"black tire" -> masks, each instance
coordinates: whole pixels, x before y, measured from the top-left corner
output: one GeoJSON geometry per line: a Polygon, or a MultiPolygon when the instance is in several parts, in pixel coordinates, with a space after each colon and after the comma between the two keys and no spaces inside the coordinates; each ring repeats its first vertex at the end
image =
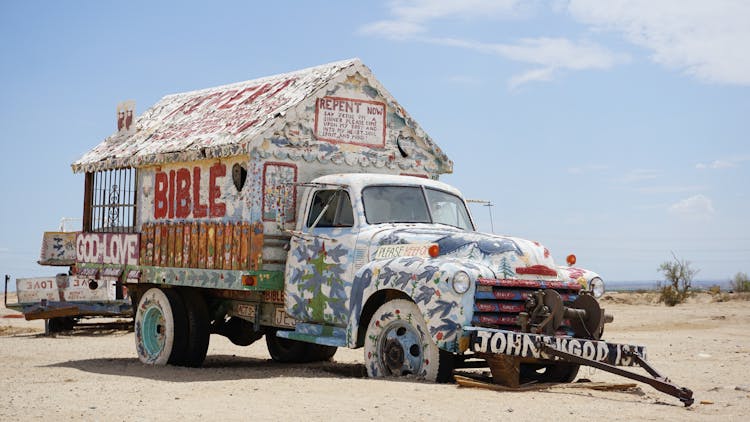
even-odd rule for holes
{"type": "Polygon", "coordinates": [[[179,293],[171,289],[150,288],[140,298],[136,313],[134,325],[136,349],[139,359],[143,363],[153,365],[178,364],[185,361],[188,331],[186,311],[179,293]]]}
{"type": "Polygon", "coordinates": [[[174,364],[190,367],[200,367],[203,363],[205,359],[209,344],[210,330],[209,311],[203,298],[197,291],[190,289],[181,289],[180,294],[185,306],[185,311],[187,318],[187,334],[186,347],[182,362],[174,364]]]}
{"type": "Polygon", "coordinates": [[[266,342],[269,353],[274,361],[282,363],[306,363],[331,360],[337,349],[337,347],[321,345],[282,338],[276,336],[277,329],[273,329],[266,332],[266,342]]]}
{"type": "Polygon", "coordinates": [[[313,362],[317,362],[330,361],[333,357],[337,351],[337,347],[331,346],[314,344],[310,344],[310,353],[314,358],[313,362]]]}
{"type": "Polygon", "coordinates": [[[163,289],[168,298],[173,311],[174,324],[175,330],[175,339],[168,363],[171,365],[181,365],[185,360],[185,355],[187,348],[188,333],[187,314],[184,303],[178,292],[173,289],[163,289]]]}
{"type": "Polygon", "coordinates": [[[559,363],[557,364],[521,364],[520,371],[520,375],[521,383],[533,382],[550,383],[569,383],[574,380],[578,373],[580,365],[572,364],[559,363]]]}
{"type": "Polygon", "coordinates": [[[56,333],[73,330],[75,325],[77,321],[71,317],[56,317],[50,319],[46,321],[46,334],[56,333]]]}
{"type": "Polygon", "coordinates": [[[364,347],[364,358],[369,378],[411,376],[429,381],[441,383],[452,381],[455,358],[453,354],[439,348],[430,336],[421,311],[412,301],[401,299],[395,299],[382,304],[373,315],[367,328],[364,347]]]}
{"type": "Polygon", "coordinates": [[[237,317],[232,317],[222,325],[220,333],[227,337],[233,344],[240,346],[248,346],[261,338],[263,335],[263,331],[256,331],[253,323],[244,319],[237,317]]]}

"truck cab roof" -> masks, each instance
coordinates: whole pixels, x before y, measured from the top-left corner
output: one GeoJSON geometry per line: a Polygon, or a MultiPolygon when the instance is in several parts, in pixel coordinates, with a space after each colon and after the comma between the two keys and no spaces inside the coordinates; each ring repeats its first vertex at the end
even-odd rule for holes
{"type": "Polygon", "coordinates": [[[351,187],[353,190],[358,191],[365,187],[375,185],[423,186],[441,190],[463,198],[461,192],[454,187],[445,183],[435,180],[419,177],[403,175],[375,174],[361,173],[341,173],[322,176],[314,179],[312,183],[328,184],[335,185],[345,185],[351,187]]]}

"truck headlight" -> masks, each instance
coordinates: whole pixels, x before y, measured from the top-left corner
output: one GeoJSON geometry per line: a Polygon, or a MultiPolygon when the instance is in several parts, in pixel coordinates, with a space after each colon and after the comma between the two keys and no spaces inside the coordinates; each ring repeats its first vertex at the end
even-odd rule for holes
{"type": "Polygon", "coordinates": [[[454,275],[452,284],[454,289],[457,293],[462,294],[468,291],[470,287],[471,282],[471,278],[465,271],[459,271],[454,275]]]}
{"type": "Polygon", "coordinates": [[[605,287],[604,283],[602,279],[598,277],[594,277],[589,283],[589,290],[591,291],[595,298],[599,298],[603,295],[605,291],[605,287]]]}

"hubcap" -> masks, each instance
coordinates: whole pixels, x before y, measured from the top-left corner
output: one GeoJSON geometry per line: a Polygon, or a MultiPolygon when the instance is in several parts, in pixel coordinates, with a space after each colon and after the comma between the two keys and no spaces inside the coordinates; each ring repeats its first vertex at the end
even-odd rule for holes
{"type": "Polygon", "coordinates": [[[144,314],[142,322],[142,336],[144,348],[149,356],[154,356],[159,354],[164,347],[165,339],[165,323],[163,314],[158,307],[150,307],[144,314]]]}
{"type": "Polygon", "coordinates": [[[387,326],[381,336],[379,344],[379,350],[383,366],[388,375],[395,376],[399,376],[419,373],[424,362],[423,351],[420,341],[420,337],[417,331],[409,324],[402,321],[395,321],[387,326]]]}

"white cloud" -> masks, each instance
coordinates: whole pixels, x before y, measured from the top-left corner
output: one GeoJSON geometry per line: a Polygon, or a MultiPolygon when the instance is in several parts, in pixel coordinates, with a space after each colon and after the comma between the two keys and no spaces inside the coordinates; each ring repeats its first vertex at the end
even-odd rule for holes
{"type": "Polygon", "coordinates": [[[625,176],[621,177],[618,181],[624,184],[631,184],[641,182],[643,181],[656,179],[659,176],[660,172],[656,170],[648,169],[634,169],[629,171],[625,176]]]}
{"type": "Polygon", "coordinates": [[[391,11],[399,20],[422,23],[441,18],[484,19],[510,18],[525,15],[534,5],[530,2],[522,0],[464,0],[460,1],[450,0],[396,0],[389,2],[391,11]]]}
{"type": "Polygon", "coordinates": [[[564,38],[537,38],[533,39],[522,39],[518,44],[489,44],[482,47],[488,52],[494,53],[512,60],[545,66],[549,68],[560,68],[577,70],[590,69],[608,69],[619,62],[628,61],[628,56],[614,53],[601,46],[588,41],[574,42],[564,38]]]}
{"type": "Polygon", "coordinates": [[[403,41],[414,41],[471,50],[481,53],[494,55],[510,60],[534,65],[535,68],[514,76],[507,82],[511,89],[532,81],[549,81],[562,70],[607,69],[631,59],[627,54],[615,53],[600,45],[588,40],[574,41],[566,38],[554,37],[546,37],[526,38],[507,43],[487,43],[458,38],[447,38],[428,36],[430,22],[441,19],[487,20],[512,19],[528,16],[536,7],[538,3],[519,0],[466,0],[458,2],[451,0],[398,0],[390,3],[389,9],[394,19],[375,22],[362,26],[359,31],[361,34],[403,41]]]}
{"type": "Polygon", "coordinates": [[[706,186],[696,185],[688,185],[684,186],[674,185],[665,185],[663,186],[649,186],[639,187],[633,190],[639,193],[646,194],[668,194],[681,193],[701,191],[706,189],[706,186]]]}
{"type": "Polygon", "coordinates": [[[498,43],[487,43],[451,38],[420,38],[424,42],[476,51],[481,53],[494,55],[515,61],[534,65],[538,67],[514,76],[509,80],[508,85],[512,89],[531,81],[550,81],[559,70],[566,70],[607,69],[630,60],[629,56],[612,52],[601,46],[586,40],[576,42],[563,38],[533,38],[521,39],[516,44],[498,43]]]}
{"type": "Polygon", "coordinates": [[[598,173],[607,170],[608,168],[607,166],[598,164],[594,164],[592,165],[588,165],[575,167],[571,167],[567,168],[567,173],[573,175],[581,175],[593,173],[598,173]]]}
{"type": "Polygon", "coordinates": [[[691,220],[707,220],[711,218],[715,211],[711,199],[701,194],[699,194],[679,201],[669,207],[670,214],[691,220]]]}
{"type": "Polygon", "coordinates": [[[423,25],[409,21],[389,20],[384,20],[371,23],[361,27],[358,32],[364,35],[374,35],[397,40],[411,38],[425,31],[426,29],[423,25]]]}
{"type": "Polygon", "coordinates": [[[482,80],[478,78],[466,75],[453,75],[455,76],[447,77],[447,81],[454,84],[463,85],[481,85],[482,80]]]}
{"type": "Polygon", "coordinates": [[[471,20],[476,19],[495,19],[512,18],[524,15],[532,4],[521,0],[465,0],[461,1],[447,0],[394,0],[389,3],[389,10],[395,19],[378,21],[362,26],[359,31],[361,34],[381,37],[391,39],[402,39],[412,37],[427,32],[429,22],[445,18],[471,20]]]}
{"type": "Polygon", "coordinates": [[[743,0],[655,0],[570,0],[568,10],[574,18],[601,30],[611,30],[622,33],[628,41],[653,51],[652,58],[656,63],[681,70],[704,81],[729,84],[750,85],[750,2],[743,0]]]}
{"type": "Polygon", "coordinates": [[[736,167],[740,164],[746,161],[750,161],[750,156],[739,156],[728,159],[724,159],[716,160],[710,163],[700,163],[696,164],[696,168],[701,170],[708,169],[724,169],[729,168],[736,167]]]}

